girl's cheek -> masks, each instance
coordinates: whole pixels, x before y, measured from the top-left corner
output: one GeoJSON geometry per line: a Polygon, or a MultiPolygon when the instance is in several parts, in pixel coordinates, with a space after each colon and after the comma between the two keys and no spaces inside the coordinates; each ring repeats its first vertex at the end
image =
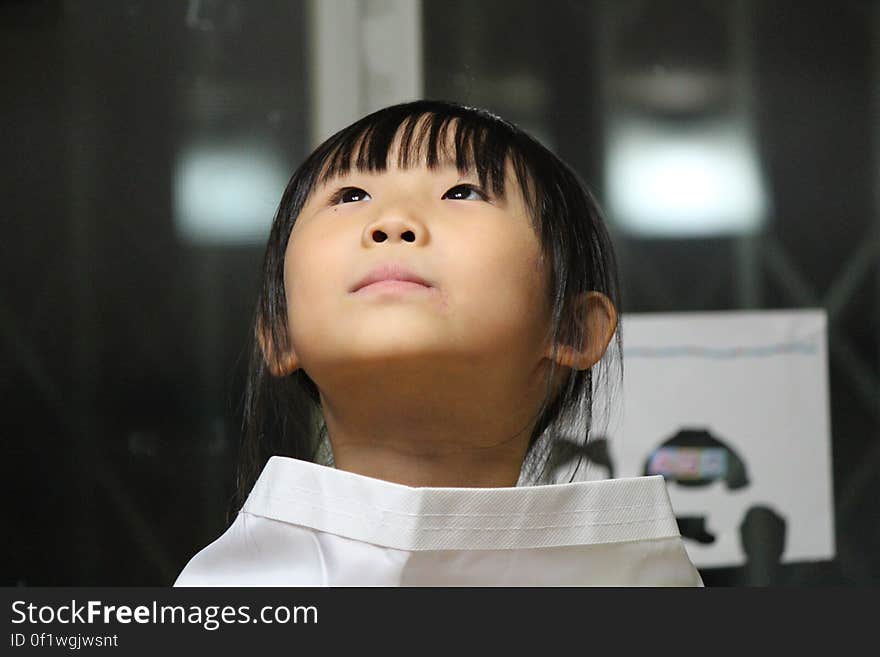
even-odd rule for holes
{"type": "Polygon", "coordinates": [[[320,234],[306,235],[304,231],[291,245],[286,256],[285,269],[285,285],[289,302],[307,310],[311,310],[313,314],[327,312],[326,306],[346,293],[344,277],[346,273],[344,258],[334,249],[332,240],[323,239],[320,234]]]}

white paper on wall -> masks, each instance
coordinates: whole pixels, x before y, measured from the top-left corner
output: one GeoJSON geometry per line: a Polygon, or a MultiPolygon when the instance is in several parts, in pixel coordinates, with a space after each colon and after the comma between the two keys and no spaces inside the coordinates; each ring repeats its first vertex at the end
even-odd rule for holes
{"type": "Polygon", "coordinates": [[[608,421],[609,450],[616,478],[663,473],[690,557],[698,567],[738,566],[746,563],[746,549],[778,550],[781,562],[816,561],[834,557],[826,316],[823,310],[723,312],[626,315],[622,321],[624,352],[624,390],[608,421]]]}

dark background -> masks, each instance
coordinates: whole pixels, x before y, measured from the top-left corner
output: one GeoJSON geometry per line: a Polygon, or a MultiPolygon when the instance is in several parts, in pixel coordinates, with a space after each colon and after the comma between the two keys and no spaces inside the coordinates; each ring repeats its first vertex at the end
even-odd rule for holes
{"type": "MultiPolygon", "coordinates": [[[[170,585],[191,555],[219,535],[232,487],[249,330],[263,248],[259,243],[200,245],[181,239],[175,225],[172,188],[179,146],[198,135],[252,134],[279,144],[292,170],[310,151],[306,3],[279,0],[249,3],[217,0],[203,5],[217,29],[194,26],[187,16],[191,2],[85,1],[0,1],[3,222],[0,231],[0,429],[10,522],[2,546],[3,585],[170,585]]],[[[605,93],[609,62],[622,71],[667,71],[691,64],[730,77],[731,39],[744,39],[750,56],[748,85],[716,100],[723,106],[747,92],[773,207],[765,229],[751,242],[733,237],[648,239],[615,233],[623,284],[624,312],[821,307],[828,311],[837,557],[831,562],[786,565],[772,576],[777,585],[863,585],[880,583],[880,199],[877,155],[880,151],[880,9],[876,2],[609,2],[425,0],[422,4],[425,97],[452,99],[489,108],[534,133],[577,169],[603,201],[603,128],[617,100],[605,93]]],[[[753,585],[744,569],[703,570],[706,584],[753,585]]],[[[671,120],[697,120],[685,113],[671,120]]]]}

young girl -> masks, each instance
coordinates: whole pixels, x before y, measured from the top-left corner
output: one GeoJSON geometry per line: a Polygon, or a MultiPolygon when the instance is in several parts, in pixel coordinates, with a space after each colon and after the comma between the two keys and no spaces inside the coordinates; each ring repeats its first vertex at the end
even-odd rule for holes
{"type": "Polygon", "coordinates": [[[345,128],[320,145],[296,171],[283,195],[268,241],[254,335],[234,520],[225,533],[191,559],[174,585],[701,585],[683,546],[662,477],[551,483],[557,465],[554,447],[573,434],[584,444],[591,432],[594,387],[614,362],[620,363],[619,297],[614,250],[594,200],[568,166],[519,128],[486,111],[441,101],[419,101],[384,108],[345,128]]]}

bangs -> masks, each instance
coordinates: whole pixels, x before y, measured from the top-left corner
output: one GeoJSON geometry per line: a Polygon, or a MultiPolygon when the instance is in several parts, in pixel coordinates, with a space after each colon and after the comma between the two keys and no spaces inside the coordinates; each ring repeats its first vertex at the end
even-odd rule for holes
{"type": "Polygon", "coordinates": [[[503,120],[483,110],[471,110],[460,113],[439,102],[436,108],[428,101],[402,107],[396,111],[387,109],[367,116],[330,138],[312,166],[319,170],[315,183],[322,185],[353,170],[362,173],[384,172],[389,166],[388,158],[396,141],[398,147],[395,165],[400,169],[408,169],[424,165],[432,170],[453,165],[460,174],[476,174],[482,187],[498,198],[505,198],[505,178],[507,161],[512,164],[516,180],[531,214],[535,216],[534,193],[530,191],[534,186],[535,176],[531,175],[515,131],[503,120]]]}

